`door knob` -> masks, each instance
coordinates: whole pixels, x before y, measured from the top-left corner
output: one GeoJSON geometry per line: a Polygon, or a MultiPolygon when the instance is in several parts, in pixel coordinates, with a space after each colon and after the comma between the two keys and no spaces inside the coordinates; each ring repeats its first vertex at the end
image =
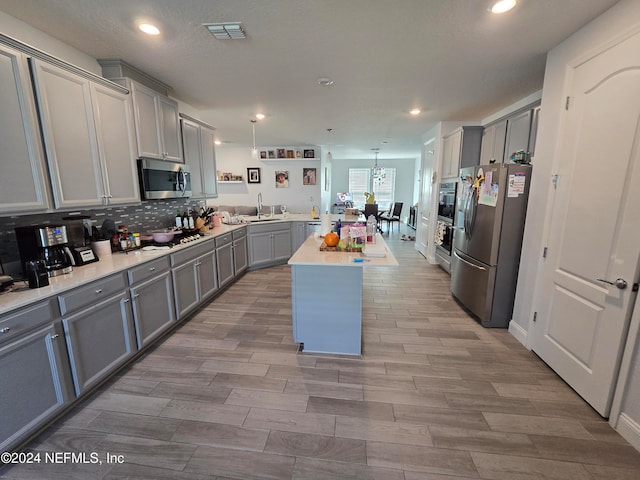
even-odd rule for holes
{"type": "Polygon", "coordinates": [[[605,279],[599,278],[595,279],[600,282],[607,283],[607,284],[616,286],[617,288],[622,290],[627,288],[628,285],[625,279],[619,278],[612,282],[605,279]]]}

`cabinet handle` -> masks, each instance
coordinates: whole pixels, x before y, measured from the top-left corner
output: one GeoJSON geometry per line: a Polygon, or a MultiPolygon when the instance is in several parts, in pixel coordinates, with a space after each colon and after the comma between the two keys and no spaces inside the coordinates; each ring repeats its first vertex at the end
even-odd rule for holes
{"type": "Polygon", "coordinates": [[[53,336],[52,334],[50,338],[53,340],[57,339],[59,336],[59,334],[54,334],[53,336]]]}
{"type": "Polygon", "coordinates": [[[137,293],[132,296],[135,298],[137,298],[141,295],[137,293]]]}
{"type": "Polygon", "coordinates": [[[127,298],[128,299],[123,299],[123,303],[127,304],[128,303],[131,301],[127,298]]]}
{"type": "Polygon", "coordinates": [[[103,291],[102,289],[98,289],[94,292],[97,294],[101,294],[103,291]]]}
{"type": "Polygon", "coordinates": [[[12,329],[9,327],[5,327],[0,329],[0,333],[5,333],[10,331],[12,329]]]}
{"type": "Polygon", "coordinates": [[[156,267],[151,267],[150,266],[149,271],[155,271],[156,269],[156,267]]]}

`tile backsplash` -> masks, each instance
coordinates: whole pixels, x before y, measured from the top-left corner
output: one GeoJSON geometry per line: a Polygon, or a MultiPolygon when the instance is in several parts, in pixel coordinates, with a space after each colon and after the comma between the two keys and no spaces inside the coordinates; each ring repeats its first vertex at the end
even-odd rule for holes
{"type": "Polygon", "coordinates": [[[14,228],[21,226],[44,224],[52,225],[64,223],[63,217],[79,215],[86,215],[90,217],[94,225],[99,229],[106,218],[112,219],[116,225],[126,225],[130,232],[147,232],[151,230],[172,227],[175,222],[175,215],[178,210],[182,212],[191,208],[199,208],[205,205],[204,200],[186,199],[168,199],[160,200],[143,201],[140,205],[126,206],[115,206],[96,209],[76,210],[72,212],[60,212],[41,214],[0,217],[0,259],[8,273],[18,270],[20,261],[14,228]]]}

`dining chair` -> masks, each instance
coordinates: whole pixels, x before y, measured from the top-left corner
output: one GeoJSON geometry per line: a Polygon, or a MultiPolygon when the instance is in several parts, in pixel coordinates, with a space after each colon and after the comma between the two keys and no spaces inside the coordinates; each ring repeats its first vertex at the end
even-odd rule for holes
{"type": "Polygon", "coordinates": [[[391,230],[393,222],[396,222],[400,223],[400,218],[403,206],[403,202],[395,202],[389,212],[383,213],[379,216],[379,221],[387,221],[388,229],[391,230]]]}
{"type": "Polygon", "coordinates": [[[370,215],[374,216],[376,220],[376,224],[378,231],[382,233],[382,230],[380,224],[380,219],[379,208],[378,204],[365,204],[364,208],[364,212],[363,212],[365,219],[368,219],[370,215]]]}

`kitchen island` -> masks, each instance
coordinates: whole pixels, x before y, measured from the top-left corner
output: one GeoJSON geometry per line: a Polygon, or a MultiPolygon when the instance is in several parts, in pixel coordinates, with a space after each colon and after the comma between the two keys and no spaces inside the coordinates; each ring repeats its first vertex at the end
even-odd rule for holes
{"type": "Polygon", "coordinates": [[[319,251],[323,239],[315,235],[310,235],[290,259],[292,279],[292,299],[293,333],[294,341],[300,343],[302,351],[308,352],[353,355],[361,355],[363,279],[366,270],[367,274],[373,273],[377,267],[397,267],[399,264],[384,242],[381,236],[376,234],[376,248],[385,250],[385,257],[368,257],[359,252],[319,251]]]}

